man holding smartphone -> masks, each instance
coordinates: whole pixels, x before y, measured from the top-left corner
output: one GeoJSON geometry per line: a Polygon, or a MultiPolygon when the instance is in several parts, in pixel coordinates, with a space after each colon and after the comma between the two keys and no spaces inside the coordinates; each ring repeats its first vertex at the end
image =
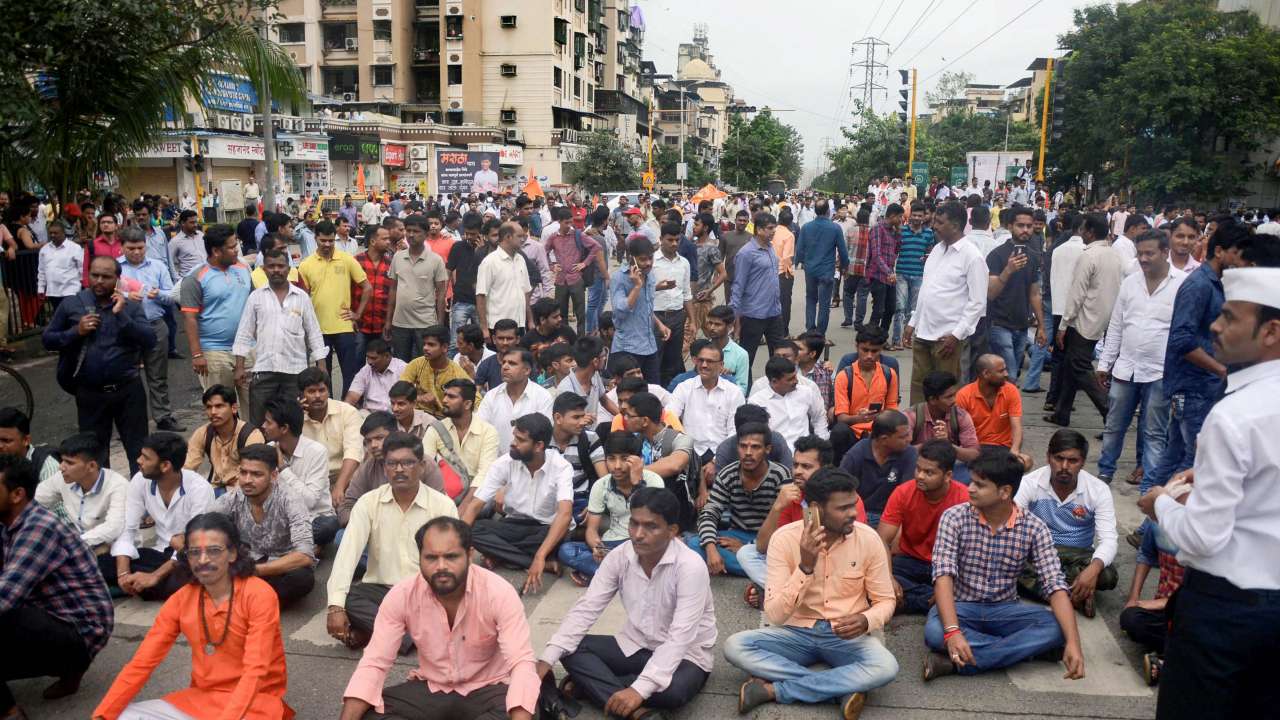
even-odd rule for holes
{"type": "Polygon", "coordinates": [[[1023,356],[1027,349],[1029,339],[1027,331],[1033,319],[1035,324],[1035,341],[1038,346],[1045,346],[1047,339],[1040,284],[1042,261],[1040,253],[1035,252],[1028,244],[1034,228],[1034,212],[1030,207],[1020,206],[1011,209],[1011,236],[1008,241],[992,250],[986,257],[989,274],[987,292],[987,315],[991,350],[1004,359],[1012,382],[1016,383],[1023,356]]]}

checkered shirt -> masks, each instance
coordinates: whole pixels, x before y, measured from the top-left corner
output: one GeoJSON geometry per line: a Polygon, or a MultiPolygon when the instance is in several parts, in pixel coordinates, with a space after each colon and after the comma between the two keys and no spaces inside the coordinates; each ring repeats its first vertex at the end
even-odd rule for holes
{"type": "Polygon", "coordinates": [[[847,238],[847,248],[850,259],[849,275],[856,276],[865,276],[868,257],[868,251],[870,239],[870,230],[868,226],[859,225],[854,236],[847,238]]]}
{"type": "MultiPolygon", "coordinates": [[[[378,334],[383,332],[387,319],[388,310],[390,254],[383,253],[381,260],[375,264],[366,251],[355,256],[356,260],[364,270],[374,291],[364,314],[359,320],[357,327],[359,332],[367,334],[378,334]]],[[[352,292],[353,311],[358,306],[363,294],[362,286],[353,285],[352,292]]]]}
{"type": "Polygon", "coordinates": [[[833,406],[834,400],[834,387],[833,372],[826,362],[819,360],[814,366],[811,372],[805,375],[817,385],[825,406],[829,411],[833,406]]]}
{"type": "Polygon", "coordinates": [[[1069,589],[1049,529],[1039,518],[1015,507],[1009,522],[993,531],[969,503],[951,507],[942,513],[939,523],[933,553],[933,581],[945,575],[954,578],[954,601],[995,603],[1015,600],[1017,580],[1025,564],[1030,561],[1038,576],[1046,600],[1054,591],[1069,589]]]}
{"type": "Polygon", "coordinates": [[[893,230],[886,221],[881,221],[870,232],[866,268],[866,278],[878,282],[885,283],[894,272],[901,245],[901,238],[900,231],[893,230]]]}

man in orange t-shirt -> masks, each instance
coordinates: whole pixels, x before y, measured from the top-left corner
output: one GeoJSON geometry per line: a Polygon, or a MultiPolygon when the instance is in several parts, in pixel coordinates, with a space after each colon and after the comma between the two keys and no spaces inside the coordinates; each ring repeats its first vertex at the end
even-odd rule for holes
{"type": "Polygon", "coordinates": [[[833,388],[835,423],[832,428],[831,439],[838,460],[859,439],[868,434],[875,416],[883,410],[899,408],[899,381],[897,371],[881,363],[881,356],[888,334],[880,327],[866,327],[858,332],[856,339],[858,360],[835,375],[833,388]]]}
{"type": "Polygon", "coordinates": [[[999,446],[1009,449],[1030,470],[1032,466],[1032,459],[1020,451],[1023,436],[1022,421],[1022,400],[1017,387],[1008,381],[1008,373],[1004,359],[995,354],[984,354],[973,364],[977,379],[959,390],[956,395],[956,406],[968,412],[974,423],[980,446],[999,446]]]}

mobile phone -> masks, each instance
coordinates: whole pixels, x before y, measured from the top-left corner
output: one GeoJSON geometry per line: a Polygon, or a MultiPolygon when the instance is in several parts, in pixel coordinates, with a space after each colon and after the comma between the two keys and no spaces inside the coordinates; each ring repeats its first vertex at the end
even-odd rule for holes
{"type": "Polygon", "coordinates": [[[1025,248],[1016,245],[1013,249],[1013,256],[1020,256],[1025,254],[1025,248]]]}
{"type": "Polygon", "coordinates": [[[880,412],[883,406],[882,403],[873,403],[869,405],[869,410],[874,413],[880,412]]]}
{"type": "Polygon", "coordinates": [[[812,503],[807,503],[804,512],[806,522],[816,522],[817,524],[821,524],[820,507],[812,503]]]}

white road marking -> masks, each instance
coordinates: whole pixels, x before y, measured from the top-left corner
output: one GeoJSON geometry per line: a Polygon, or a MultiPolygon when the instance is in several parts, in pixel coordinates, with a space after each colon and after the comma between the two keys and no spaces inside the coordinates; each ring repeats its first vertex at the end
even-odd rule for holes
{"type": "Polygon", "coordinates": [[[1019,689],[1026,691],[1065,693],[1122,697],[1151,697],[1152,691],[1135,671],[1103,619],[1097,617],[1089,619],[1076,615],[1085,663],[1085,678],[1078,680],[1063,680],[1064,666],[1060,663],[1033,661],[1021,663],[1005,671],[1019,689]]]}
{"type": "Polygon", "coordinates": [[[306,623],[289,635],[289,640],[309,642],[314,645],[325,647],[341,647],[342,645],[339,641],[329,635],[327,631],[327,608],[318,612],[306,623]]]}
{"type": "Polygon", "coordinates": [[[161,607],[162,602],[148,602],[135,597],[129,597],[116,604],[114,617],[116,626],[123,625],[149,627],[153,625],[161,607]]]}

